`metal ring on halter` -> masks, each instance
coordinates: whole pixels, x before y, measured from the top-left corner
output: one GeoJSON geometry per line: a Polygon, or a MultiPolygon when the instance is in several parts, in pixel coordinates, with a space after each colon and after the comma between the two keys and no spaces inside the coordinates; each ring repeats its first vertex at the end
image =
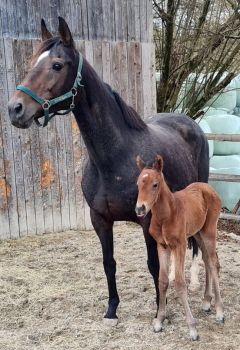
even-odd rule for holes
{"type": "Polygon", "coordinates": [[[75,108],[75,104],[73,102],[72,104],[71,102],[70,107],[71,110],[75,108]]]}
{"type": "Polygon", "coordinates": [[[73,87],[71,90],[73,96],[76,96],[77,94],[77,88],[73,87]]]}
{"type": "Polygon", "coordinates": [[[42,108],[45,110],[48,110],[50,107],[50,102],[48,100],[44,101],[44,103],[42,104],[42,108]]]}

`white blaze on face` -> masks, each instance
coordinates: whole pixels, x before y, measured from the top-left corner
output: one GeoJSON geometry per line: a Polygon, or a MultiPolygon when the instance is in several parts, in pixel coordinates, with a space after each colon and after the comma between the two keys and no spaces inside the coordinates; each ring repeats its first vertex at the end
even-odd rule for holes
{"type": "Polygon", "coordinates": [[[148,172],[147,174],[145,174],[144,173],[143,178],[145,178],[149,176],[148,172]]]}
{"type": "Polygon", "coordinates": [[[35,64],[34,63],[34,67],[36,67],[38,65],[40,61],[49,56],[50,52],[50,50],[43,52],[38,58],[35,64]]]}

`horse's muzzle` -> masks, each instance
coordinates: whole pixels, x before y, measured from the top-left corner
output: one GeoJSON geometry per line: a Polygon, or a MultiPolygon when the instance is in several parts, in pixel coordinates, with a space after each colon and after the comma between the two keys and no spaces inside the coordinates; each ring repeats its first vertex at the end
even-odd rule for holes
{"type": "Polygon", "coordinates": [[[145,204],[143,204],[140,206],[136,205],[135,209],[136,215],[140,218],[144,218],[146,216],[147,212],[145,204]]]}

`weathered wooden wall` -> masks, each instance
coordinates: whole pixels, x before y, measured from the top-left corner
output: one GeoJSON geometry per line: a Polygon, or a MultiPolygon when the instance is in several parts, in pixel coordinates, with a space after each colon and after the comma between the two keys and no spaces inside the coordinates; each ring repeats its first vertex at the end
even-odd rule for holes
{"type": "Polygon", "coordinates": [[[47,1],[0,0],[0,75],[0,238],[16,238],[20,236],[73,229],[86,229],[90,227],[89,210],[84,200],[81,190],[82,165],[87,152],[80,135],[79,130],[72,115],[56,117],[46,128],[38,129],[35,125],[27,130],[18,129],[11,126],[7,112],[7,102],[15,88],[25,74],[28,60],[38,43],[40,18],[44,17],[51,30],[56,32],[57,24],[57,15],[63,16],[68,22],[72,30],[79,49],[93,66],[101,77],[120,93],[124,99],[138,111],[142,117],[155,112],[154,50],[151,40],[151,0],[55,0],[47,1]]]}

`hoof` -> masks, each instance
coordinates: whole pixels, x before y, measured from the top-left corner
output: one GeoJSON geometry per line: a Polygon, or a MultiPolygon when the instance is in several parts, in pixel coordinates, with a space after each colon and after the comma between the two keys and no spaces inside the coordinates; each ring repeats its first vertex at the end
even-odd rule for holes
{"type": "Polygon", "coordinates": [[[192,328],[190,331],[190,337],[192,341],[198,341],[199,340],[199,336],[197,331],[196,328],[192,328]]]}
{"type": "Polygon", "coordinates": [[[203,305],[202,310],[207,313],[210,313],[211,311],[211,307],[207,305],[203,305]]]}
{"type": "Polygon", "coordinates": [[[222,325],[225,321],[225,320],[224,316],[218,316],[217,315],[216,320],[218,323],[222,323],[222,325]]]}
{"type": "Polygon", "coordinates": [[[153,325],[154,332],[157,333],[161,331],[162,331],[162,325],[160,321],[156,318],[153,320],[152,326],[153,325]]]}
{"type": "Polygon", "coordinates": [[[106,325],[110,327],[115,327],[118,323],[118,318],[111,319],[109,318],[103,318],[103,322],[105,326],[106,325]]]}
{"type": "Polygon", "coordinates": [[[196,336],[192,337],[191,338],[192,341],[199,341],[200,339],[199,335],[197,334],[196,336]]]}

